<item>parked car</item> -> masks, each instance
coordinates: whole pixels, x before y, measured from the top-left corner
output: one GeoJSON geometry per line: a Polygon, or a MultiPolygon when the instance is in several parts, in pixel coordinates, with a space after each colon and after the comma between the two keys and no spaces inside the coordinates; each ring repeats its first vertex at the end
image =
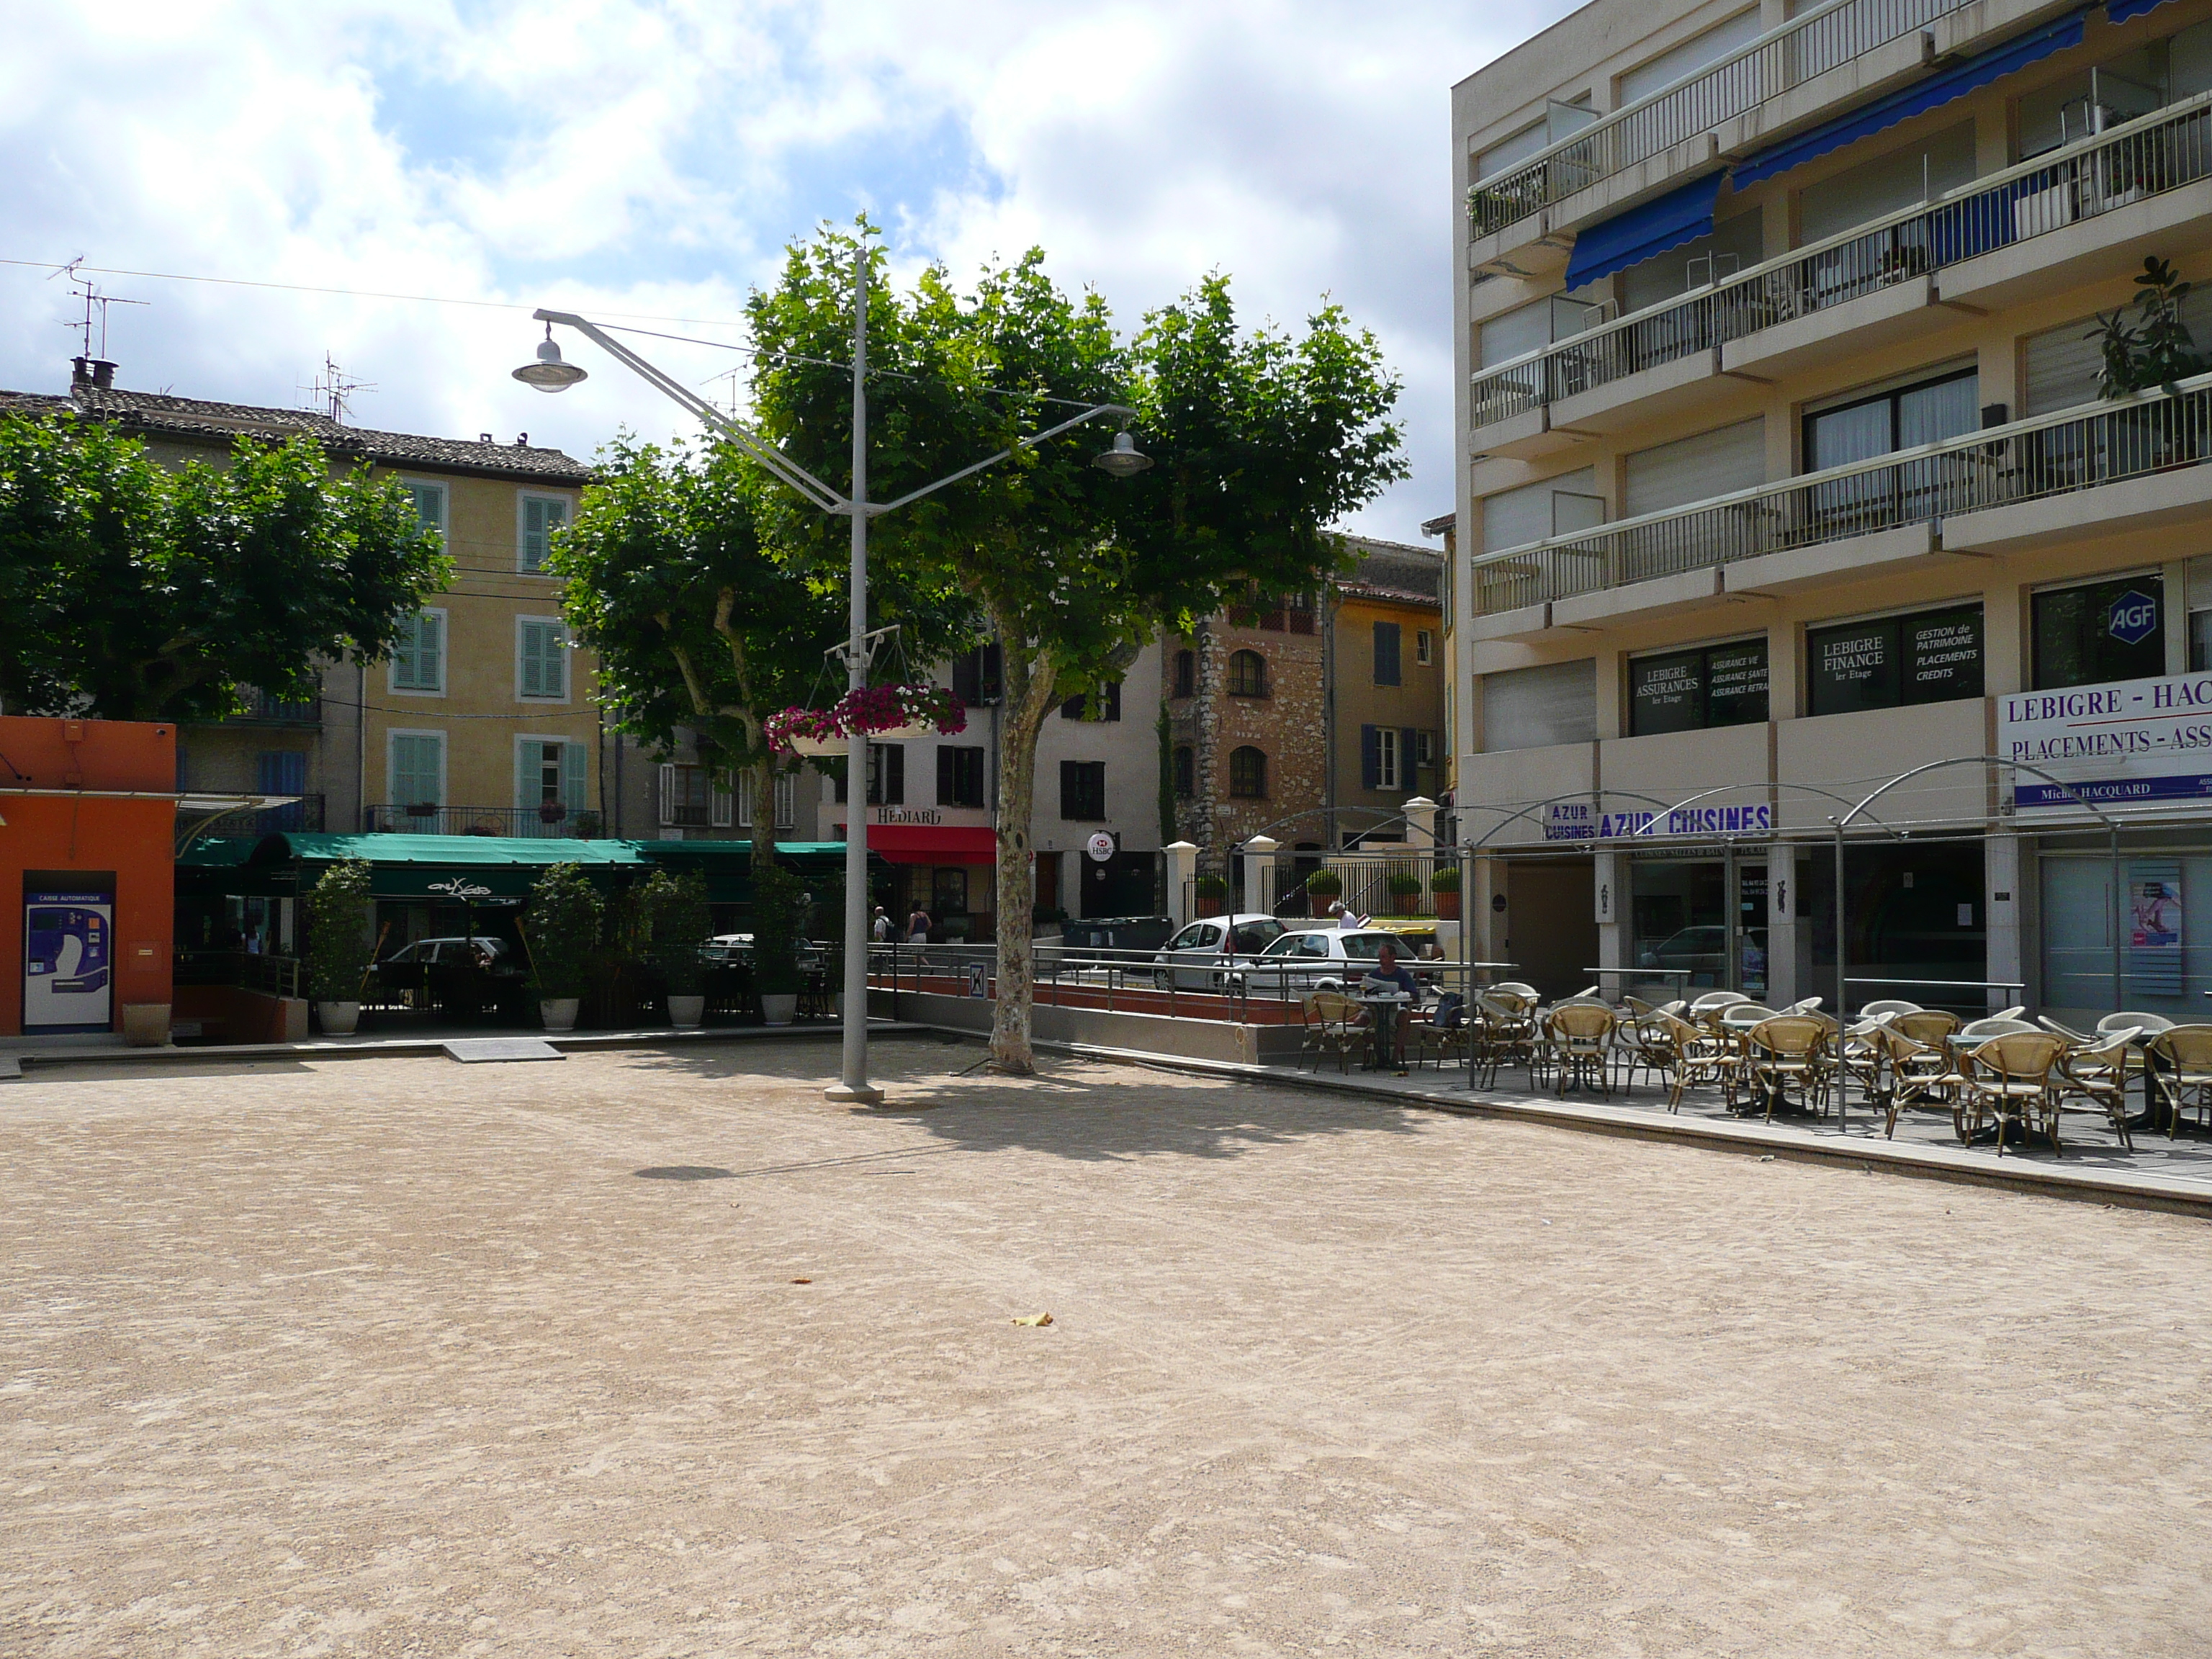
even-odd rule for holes
{"type": "Polygon", "coordinates": [[[1230,971],[1237,965],[1257,958],[1265,948],[1285,932],[1284,923],[1273,916],[1258,912],[1210,916],[1188,924],[1166,942],[1154,957],[1154,980],[1158,987],[1219,991],[1231,987],[1230,971]]]}
{"type": "Polygon", "coordinates": [[[421,969],[476,966],[493,978],[505,979],[526,977],[527,969],[513,944],[492,935],[421,939],[411,943],[379,961],[373,970],[378,976],[407,983],[417,982],[421,969]],[[410,975],[401,970],[417,970],[410,975]]]}
{"type": "MultiPolygon", "coordinates": [[[[709,967],[750,965],[754,936],[750,933],[715,935],[700,947],[702,960],[709,967]]],[[[796,941],[796,964],[802,972],[816,971],[825,965],[823,946],[803,937],[796,941]]]]}
{"type": "MultiPolygon", "coordinates": [[[[1701,925],[1681,928],[1662,941],[1639,951],[1638,964],[1640,968],[1689,970],[1690,977],[1684,983],[1692,988],[1718,986],[1727,981],[1726,930],[1723,925],[1701,925]]],[[[1744,965],[1747,972],[1764,969],[1768,933],[1763,927],[1748,929],[1744,965]]]]}
{"type": "Polygon", "coordinates": [[[1391,945],[1402,965],[1418,970],[1425,962],[1437,960],[1420,955],[1421,946],[1435,947],[1435,933],[1381,928],[1345,930],[1331,927],[1289,931],[1271,942],[1251,967],[1239,975],[1253,995],[1271,996],[1280,988],[1293,999],[1315,990],[1356,988],[1378,959],[1383,945],[1391,945]]]}

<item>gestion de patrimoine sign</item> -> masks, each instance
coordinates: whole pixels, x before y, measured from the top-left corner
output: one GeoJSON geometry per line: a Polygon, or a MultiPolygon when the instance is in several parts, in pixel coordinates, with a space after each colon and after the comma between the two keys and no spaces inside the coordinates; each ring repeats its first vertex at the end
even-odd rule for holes
{"type": "Polygon", "coordinates": [[[1998,698],[1998,754],[2048,773],[2064,787],[2026,771],[2014,776],[2014,802],[2021,807],[2063,806],[2079,797],[2106,806],[2212,797],[2212,673],[2190,675],[2005,695],[1998,698]]]}

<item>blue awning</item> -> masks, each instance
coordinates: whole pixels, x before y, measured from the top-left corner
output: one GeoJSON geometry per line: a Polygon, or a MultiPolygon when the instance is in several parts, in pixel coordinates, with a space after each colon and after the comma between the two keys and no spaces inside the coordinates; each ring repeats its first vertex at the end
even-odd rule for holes
{"type": "Polygon", "coordinates": [[[2166,0],[2111,0],[2106,8],[2107,21],[2112,24],[2118,25],[2144,15],[2166,2],[2166,0]]]}
{"type": "MultiPolygon", "coordinates": [[[[1735,170],[1735,184],[1740,189],[1795,168],[1845,145],[1954,100],[2082,40],[2086,8],[2004,45],[1956,64],[1937,74],[1744,160],[1735,170]]],[[[2130,0],[2112,0],[2114,9],[2130,0]]]]}
{"type": "Polygon", "coordinates": [[[1715,173],[1577,233],[1565,280],[1569,289],[1640,263],[1712,232],[1714,204],[1724,174],[1715,173]]]}

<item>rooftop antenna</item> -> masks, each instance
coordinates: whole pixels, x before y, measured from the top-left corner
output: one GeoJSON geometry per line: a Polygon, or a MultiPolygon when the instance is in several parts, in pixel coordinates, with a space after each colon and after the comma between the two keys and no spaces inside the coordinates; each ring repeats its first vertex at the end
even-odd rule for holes
{"type": "Polygon", "coordinates": [[[76,298],[81,302],[81,316],[73,319],[61,319],[63,326],[76,331],[80,336],[80,356],[88,362],[109,362],[107,343],[108,307],[114,303],[143,307],[150,302],[106,295],[88,278],[79,273],[85,256],[81,255],[49,273],[48,281],[56,276],[65,276],[76,298]],[[98,350],[94,350],[96,330],[98,350]]]}
{"type": "Polygon", "coordinates": [[[350,411],[349,400],[351,394],[358,391],[378,389],[374,383],[362,382],[349,378],[326,349],[322,376],[311,385],[299,389],[313,393],[320,413],[324,412],[335,423],[343,424],[350,411]]]}

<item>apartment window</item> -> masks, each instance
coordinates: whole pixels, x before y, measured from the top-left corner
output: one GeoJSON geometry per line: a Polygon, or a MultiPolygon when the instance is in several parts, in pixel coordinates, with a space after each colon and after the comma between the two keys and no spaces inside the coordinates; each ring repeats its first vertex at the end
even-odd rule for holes
{"type": "Polygon", "coordinates": [[[442,695],[445,690],[445,644],[447,612],[441,609],[419,611],[403,623],[390,659],[390,688],[392,691],[442,695]]]}
{"type": "MultiPolygon", "coordinates": [[[[775,819],[773,830],[784,831],[796,828],[796,775],[787,773],[781,773],[774,779],[775,819]]],[[[748,772],[739,775],[737,818],[738,827],[751,829],[755,822],[756,787],[752,773],[748,772]]],[[[728,822],[726,805],[722,823],[728,822]]]]}
{"type": "Polygon", "coordinates": [[[2155,111],[2172,98],[2202,89],[2205,74],[2204,30],[2201,24],[2171,39],[2148,42],[2019,97],[2016,106],[2020,160],[2026,160],[2155,111]]]}
{"type": "MultiPolygon", "coordinates": [[[[868,774],[866,786],[866,805],[904,805],[904,746],[901,744],[869,744],[868,749],[868,774]]],[[[846,778],[841,775],[836,778],[835,798],[839,804],[849,801],[846,778]]]]}
{"type": "MultiPolygon", "coordinates": [[[[1975,430],[1978,424],[1978,374],[1972,369],[1849,398],[1806,413],[1803,422],[1804,469],[1810,471],[1868,459],[1906,447],[1937,441],[1975,430]]],[[[1849,479],[1827,489],[1857,492],[1888,486],[1849,479]]]]}
{"type": "Polygon", "coordinates": [[[1266,755],[1255,746],[1245,745],[1233,749],[1230,757],[1230,795],[1241,799],[1265,799],[1267,792],[1267,763],[1266,755]]]}
{"type": "Polygon", "coordinates": [[[1368,725],[1361,726],[1362,768],[1362,787],[1369,790],[1395,790],[1410,785],[1409,765],[1416,735],[1411,730],[1368,725]]]}
{"type": "Polygon", "coordinates": [[[566,813],[580,812],[588,805],[588,748],[583,744],[557,738],[522,737],[516,738],[515,805],[526,810],[557,805],[566,813]]]}
{"type": "Polygon", "coordinates": [[[1423,729],[1417,733],[1416,751],[1416,763],[1421,769],[1430,769],[1435,765],[1436,745],[1436,732],[1423,729]]]}
{"type": "MultiPolygon", "coordinates": [[[[1119,721],[1121,714],[1121,681],[1113,680],[1105,683],[1103,688],[1103,708],[1097,718],[1105,721],[1119,721]]],[[[1078,694],[1063,702],[1060,711],[1063,719],[1079,720],[1088,717],[1091,701],[1086,694],[1078,694]]]]}
{"type": "MultiPolygon", "coordinates": [[[[1489,368],[1520,358],[1585,331],[1604,318],[1601,304],[1559,294],[1491,317],[1479,325],[1478,341],[1481,368],[1489,368]]],[[[1526,378],[1517,374],[1513,380],[1526,378]]]]}
{"type": "Polygon", "coordinates": [[[442,483],[409,479],[403,482],[415,506],[419,525],[423,530],[434,532],[443,538],[448,534],[449,501],[447,486],[442,483]]]}
{"type": "Polygon", "coordinates": [[[1415,630],[1415,662],[1420,665],[1430,665],[1432,661],[1432,633],[1426,629],[1415,630]]]}
{"type": "Polygon", "coordinates": [[[1065,820],[1082,822],[1103,821],[1107,816],[1105,799],[1105,767],[1103,762],[1064,761],[1060,763],[1060,817],[1065,820]]]}
{"type": "Polygon", "coordinates": [[[951,673],[951,690],[965,706],[972,708],[998,703],[1003,696],[1003,658],[1001,647],[994,642],[975,648],[953,660],[951,673]]]}
{"type": "Polygon", "coordinates": [[[1982,696],[1984,686],[1982,606],[1975,604],[1808,629],[1808,713],[1817,715],[1923,704],[1982,696]]]}
{"type": "Polygon", "coordinates": [[[1605,520],[1605,502],[1596,493],[1595,468],[1585,468],[1559,477],[1480,498],[1483,526],[1482,549],[1486,552],[1516,547],[1593,527],[1605,520]]]}
{"type": "Polygon", "coordinates": [[[1372,623],[1373,670],[1374,684],[1378,686],[1399,686],[1402,682],[1401,655],[1401,628],[1397,623],[1378,622],[1372,623]]]}
{"type": "Polygon", "coordinates": [[[1194,747],[1187,745],[1176,745],[1172,751],[1171,763],[1173,793],[1177,799],[1188,799],[1195,793],[1195,755],[1194,747]]]}
{"type": "MultiPolygon", "coordinates": [[[[2102,357],[2097,318],[2090,314],[2021,339],[2021,415],[2027,417],[2099,401],[2102,357]]],[[[2196,342],[2212,344],[2212,285],[2193,286],[2178,307],[2180,321],[2196,342]]],[[[2045,434],[2045,453],[2056,453],[2050,447],[2069,441],[2061,433],[2045,434]]],[[[2078,451],[2079,440],[2071,441],[2078,451]]]]}
{"type": "Polygon", "coordinates": [[[1642,261],[1621,272],[1618,281],[1623,314],[1644,310],[1759,264],[1763,257],[1763,215],[1755,210],[1718,222],[1714,230],[1664,254],[1642,261]]]}
{"type": "Polygon", "coordinates": [[[388,739],[389,801],[397,805],[442,805],[445,801],[445,738],[442,733],[392,732],[388,739]]]}
{"type": "Polygon", "coordinates": [[[1595,740],[1596,730],[1594,658],[1504,672],[1482,676],[1485,749],[1493,752],[1595,740]]]}
{"type": "Polygon", "coordinates": [[[730,792],[714,787],[709,769],[697,764],[672,763],[660,767],[660,823],[665,826],[682,828],[728,828],[732,821],[732,805],[730,792]]]}
{"type": "Polygon", "coordinates": [[[2212,672],[2212,556],[2200,556],[2190,561],[2186,568],[2188,606],[2189,672],[2212,672]]]}
{"type": "Polygon", "coordinates": [[[1194,652],[1188,649],[1176,651],[1174,659],[1172,697],[1188,698],[1194,696],[1196,660],[1194,652]]]}
{"type": "Polygon", "coordinates": [[[1267,696],[1266,659],[1258,653],[1245,648],[1231,653],[1228,667],[1227,691],[1232,696],[1254,698],[1267,696]]]}
{"type": "Polygon", "coordinates": [[[527,574],[543,571],[555,533],[568,526],[569,505],[564,497],[523,494],[519,499],[518,570],[527,574]]]}
{"type": "Polygon", "coordinates": [[[1768,642],[1761,638],[1632,658],[1629,664],[1631,736],[1638,736],[1763,722],[1769,717],[1768,642]]]}
{"type": "Polygon", "coordinates": [[[985,781],[984,750],[981,746],[961,746],[940,744],[937,750],[937,804],[941,806],[980,807],[985,805],[985,781]]]}
{"type": "Polygon", "coordinates": [[[2049,689],[2163,676],[2166,672],[2163,580],[2160,573],[2154,572],[2038,592],[2033,598],[2034,688],[2049,689]]]}
{"type": "Polygon", "coordinates": [[[518,617],[517,693],[518,698],[550,701],[567,701],[568,695],[568,635],[566,624],[555,620],[518,617]]]}

